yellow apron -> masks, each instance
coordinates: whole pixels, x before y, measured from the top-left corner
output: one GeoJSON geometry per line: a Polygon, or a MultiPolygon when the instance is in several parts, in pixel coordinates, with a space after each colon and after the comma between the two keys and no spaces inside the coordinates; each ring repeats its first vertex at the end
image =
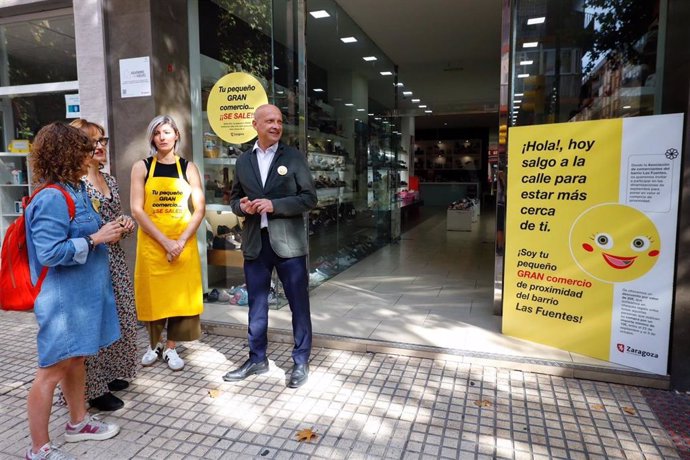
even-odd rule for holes
{"type": "MultiPolygon", "coordinates": [[[[180,256],[172,262],[168,262],[165,249],[139,227],[134,278],[135,297],[138,320],[149,321],[178,316],[192,316],[201,314],[203,310],[203,298],[200,259],[195,235],[188,240],[180,256]]],[[[179,157],[175,156],[178,178],[154,177],[157,162],[154,155],[148,179],[145,184],[145,197],[144,210],[156,227],[169,238],[176,240],[186,228],[191,218],[191,214],[188,204],[191,193],[191,187],[183,177],[179,157]]]]}

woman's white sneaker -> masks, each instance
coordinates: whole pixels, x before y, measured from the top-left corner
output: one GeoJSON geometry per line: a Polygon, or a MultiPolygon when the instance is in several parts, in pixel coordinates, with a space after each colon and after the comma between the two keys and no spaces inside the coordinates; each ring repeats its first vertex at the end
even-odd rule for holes
{"type": "Polygon", "coordinates": [[[151,366],[160,358],[162,353],[163,345],[159,343],[155,349],[148,348],[147,352],[143,356],[141,361],[143,366],[151,366]]]}
{"type": "Polygon", "coordinates": [[[163,353],[163,361],[167,362],[168,366],[171,370],[176,371],[182,370],[185,364],[183,360],[179,356],[174,348],[167,348],[163,353]]]}

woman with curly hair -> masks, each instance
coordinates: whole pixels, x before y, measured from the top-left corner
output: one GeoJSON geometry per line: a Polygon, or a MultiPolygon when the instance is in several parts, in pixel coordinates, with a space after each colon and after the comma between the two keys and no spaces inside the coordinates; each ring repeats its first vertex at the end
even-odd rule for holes
{"type": "Polygon", "coordinates": [[[87,173],[87,163],[94,151],[91,140],[77,129],[61,123],[51,123],[40,130],[34,140],[29,158],[32,174],[37,186],[55,184],[63,188],[71,197],[75,207],[74,217],[70,218],[67,201],[61,190],[46,188],[37,192],[25,212],[27,247],[32,279],[34,283],[43,267],[49,267],[34,306],[38,329],[37,340],[38,368],[28,395],[27,408],[32,447],[26,452],[26,459],[74,458],[51,444],[49,436],[49,421],[54,391],[58,383],[62,386],[69,412],[69,421],[66,425],[64,438],[66,442],[110,439],[119,432],[119,426],[105,423],[87,413],[84,399],[85,387],[85,356],[95,355],[102,348],[115,342],[120,335],[108,263],[108,252],[105,244],[118,241],[125,229],[117,222],[103,223],[91,204],[81,177],[87,173]]]}
{"type": "MultiPolygon", "coordinates": [[[[121,338],[110,346],[102,349],[97,355],[86,358],[86,399],[90,406],[100,411],[113,411],[123,407],[125,403],[111,392],[125,389],[130,385],[127,380],[135,378],[138,365],[137,352],[137,320],[134,302],[133,282],[125,258],[125,253],[119,242],[108,243],[109,264],[121,334],[121,338]]],[[[125,230],[123,237],[130,235],[135,227],[134,221],[131,217],[123,215],[118,184],[113,176],[101,170],[107,162],[106,148],[109,142],[102,125],[79,118],[69,124],[79,129],[88,136],[92,143],[94,151],[93,157],[87,160],[88,171],[84,179],[87,193],[96,210],[104,222],[118,221],[125,230]]]]}

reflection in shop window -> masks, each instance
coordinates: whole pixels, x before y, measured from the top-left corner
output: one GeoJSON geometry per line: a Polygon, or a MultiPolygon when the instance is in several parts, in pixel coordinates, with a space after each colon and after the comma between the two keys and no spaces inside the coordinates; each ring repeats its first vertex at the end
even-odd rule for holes
{"type": "Polygon", "coordinates": [[[0,109],[2,124],[0,143],[0,151],[6,151],[14,140],[31,140],[40,127],[55,120],[64,119],[66,110],[65,95],[65,87],[73,86],[75,90],[67,91],[74,94],[76,88],[77,73],[73,15],[62,12],[43,12],[43,17],[21,18],[0,25],[0,88],[14,87],[0,95],[0,109]],[[55,92],[55,83],[65,84],[62,91],[55,92]],[[33,85],[26,90],[23,85],[33,85]]]}
{"type": "Polygon", "coordinates": [[[0,48],[0,85],[5,86],[11,86],[77,80],[76,53],[74,27],[74,20],[72,15],[15,22],[0,26],[0,36],[2,40],[0,48]]]}
{"type": "Polygon", "coordinates": [[[559,0],[521,0],[516,3],[514,76],[513,93],[524,94],[519,103],[511,101],[512,125],[522,125],[646,115],[653,114],[660,95],[656,83],[660,79],[657,70],[659,15],[659,0],[586,0],[582,2],[563,2],[559,0]],[[523,50],[525,43],[536,45],[537,52],[523,50]],[[536,24],[529,20],[534,17],[545,17],[544,22],[536,24]]]}

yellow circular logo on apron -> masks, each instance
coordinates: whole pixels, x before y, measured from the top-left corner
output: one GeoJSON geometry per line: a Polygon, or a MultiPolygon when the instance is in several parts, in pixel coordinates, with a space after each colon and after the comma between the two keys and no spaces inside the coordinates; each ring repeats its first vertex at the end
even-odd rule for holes
{"type": "Polygon", "coordinates": [[[226,142],[234,144],[240,144],[251,141],[257,134],[252,125],[254,111],[260,106],[268,103],[268,98],[265,90],[260,81],[250,74],[241,72],[235,72],[226,75],[219,79],[213,87],[209,95],[207,105],[207,114],[209,123],[216,135],[226,142]]]}

